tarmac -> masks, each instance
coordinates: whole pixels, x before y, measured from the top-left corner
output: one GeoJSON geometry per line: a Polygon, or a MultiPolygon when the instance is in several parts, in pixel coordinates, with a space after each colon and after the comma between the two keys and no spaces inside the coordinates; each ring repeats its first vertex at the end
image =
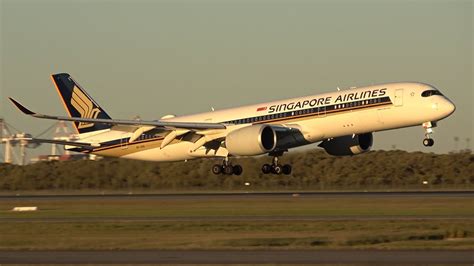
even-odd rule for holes
{"type": "Polygon", "coordinates": [[[11,200],[66,200],[89,199],[137,199],[142,200],[146,199],[173,200],[187,199],[199,200],[226,199],[243,199],[254,198],[269,199],[295,197],[314,198],[367,198],[372,197],[376,198],[405,197],[474,197],[474,191],[369,191],[365,192],[229,192],[207,193],[175,193],[135,194],[131,192],[120,194],[109,194],[104,192],[95,194],[54,195],[32,195],[28,194],[4,195],[0,195],[0,200],[6,201],[11,200]]]}
{"type": "Polygon", "coordinates": [[[13,264],[130,264],[152,264],[156,263],[165,264],[311,264],[343,264],[347,263],[366,264],[446,264],[474,264],[474,251],[470,250],[423,250],[419,251],[407,250],[281,250],[135,250],[133,251],[0,251],[0,263],[13,264]]]}
{"type": "Polygon", "coordinates": [[[287,221],[390,221],[397,220],[399,221],[408,220],[471,220],[474,222],[474,216],[438,216],[390,215],[381,216],[377,215],[368,216],[348,215],[342,215],[338,216],[214,216],[171,216],[149,217],[134,217],[122,216],[112,217],[108,216],[104,217],[97,216],[93,217],[53,217],[31,218],[22,218],[0,217],[0,222],[12,222],[16,223],[31,222],[52,222],[56,223],[79,222],[83,223],[106,222],[201,222],[241,222],[278,221],[282,222],[287,221]]]}

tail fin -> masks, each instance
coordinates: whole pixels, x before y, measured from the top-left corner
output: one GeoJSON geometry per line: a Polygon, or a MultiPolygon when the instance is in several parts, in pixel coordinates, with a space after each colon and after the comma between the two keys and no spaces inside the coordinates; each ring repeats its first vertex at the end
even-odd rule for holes
{"type": "MultiPolygon", "coordinates": [[[[86,92],[68,73],[61,73],[52,75],[52,79],[55,85],[61,99],[70,117],[80,118],[101,119],[112,119],[86,92]]],[[[78,122],[74,122],[74,126],[79,134],[86,133],[110,128],[112,125],[78,122]]]]}

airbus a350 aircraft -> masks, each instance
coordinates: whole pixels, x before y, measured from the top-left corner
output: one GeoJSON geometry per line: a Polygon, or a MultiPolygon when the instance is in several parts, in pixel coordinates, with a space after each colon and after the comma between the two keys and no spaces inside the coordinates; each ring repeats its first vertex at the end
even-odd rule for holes
{"type": "Polygon", "coordinates": [[[38,114],[29,110],[13,99],[9,98],[23,113],[38,118],[67,121],[72,121],[78,134],[78,141],[67,141],[38,139],[34,141],[61,144],[68,150],[100,155],[152,161],[176,161],[207,157],[222,158],[222,164],[217,164],[212,167],[213,174],[241,175],[242,166],[230,164],[229,157],[240,156],[251,156],[267,154],[273,157],[272,163],[261,166],[263,173],[291,174],[291,165],[281,165],[277,158],[292,148],[318,142],[329,154],[339,156],[360,154],[370,150],[373,142],[372,132],[422,125],[425,131],[424,146],[433,146],[434,140],[430,137],[437,122],[453,113],[456,106],[437,89],[425,83],[411,82],[388,83],[316,95],[183,116],[168,115],[154,121],[112,119],[68,73],[52,74],[52,80],[69,115],[68,117],[38,114]]]}

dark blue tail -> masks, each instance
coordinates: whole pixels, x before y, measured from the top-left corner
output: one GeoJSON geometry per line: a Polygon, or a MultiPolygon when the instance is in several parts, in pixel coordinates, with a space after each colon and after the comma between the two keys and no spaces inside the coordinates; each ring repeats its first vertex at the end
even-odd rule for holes
{"type": "MultiPolygon", "coordinates": [[[[61,73],[52,75],[52,79],[67,111],[70,117],[95,119],[112,119],[87,93],[68,73],[61,73]]],[[[74,122],[75,127],[80,134],[111,128],[111,125],[100,123],[94,123],[74,122]]]]}

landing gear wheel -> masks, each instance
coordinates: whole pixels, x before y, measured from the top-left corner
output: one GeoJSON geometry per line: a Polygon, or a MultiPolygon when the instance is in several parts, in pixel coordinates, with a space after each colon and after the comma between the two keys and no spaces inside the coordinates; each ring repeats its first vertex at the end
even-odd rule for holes
{"type": "Polygon", "coordinates": [[[263,174],[269,174],[272,170],[272,169],[271,165],[267,164],[265,164],[262,166],[262,170],[263,174]]]}
{"type": "Polygon", "coordinates": [[[290,175],[292,171],[292,169],[291,165],[287,164],[283,166],[282,169],[283,174],[288,175],[290,175]]]}
{"type": "Polygon", "coordinates": [[[429,145],[429,140],[431,139],[425,138],[423,141],[423,145],[426,147],[430,146],[429,145]]]}
{"type": "Polygon", "coordinates": [[[227,175],[232,175],[233,173],[233,166],[231,165],[226,165],[228,166],[224,166],[223,169],[223,173],[227,175]]]}
{"type": "Polygon", "coordinates": [[[223,169],[222,165],[216,164],[212,166],[212,170],[213,174],[217,175],[221,174],[223,169]]]}
{"type": "Polygon", "coordinates": [[[429,138],[425,138],[423,141],[423,145],[426,147],[430,147],[434,145],[434,140],[429,138]]]}
{"type": "Polygon", "coordinates": [[[292,169],[291,165],[287,164],[286,164],[282,166],[279,162],[278,157],[283,155],[284,151],[280,151],[276,153],[269,153],[270,156],[273,156],[272,164],[265,164],[262,166],[262,170],[263,174],[268,174],[270,173],[278,175],[283,174],[287,175],[291,174],[292,170],[292,169]]]}
{"type": "Polygon", "coordinates": [[[233,174],[238,176],[242,174],[243,170],[241,166],[240,165],[237,165],[233,166],[233,174]]]}
{"type": "Polygon", "coordinates": [[[437,127],[436,122],[426,122],[422,124],[422,125],[425,130],[425,138],[423,141],[423,145],[426,147],[430,147],[434,145],[434,141],[431,137],[433,133],[433,129],[431,128],[437,127]]]}
{"type": "Polygon", "coordinates": [[[278,164],[276,166],[275,164],[272,168],[272,172],[275,174],[279,175],[281,174],[283,170],[282,171],[282,166],[278,164]]]}
{"type": "Polygon", "coordinates": [[[234,166],[230,163],[228,158],[227,157],[223,160],[222,164],[216,164],[212,166],[212,172],[216,175],[222,174],[227,175],[241,175],[243,171],[243,169],[241,165],[234,165],[234,166]]]}

